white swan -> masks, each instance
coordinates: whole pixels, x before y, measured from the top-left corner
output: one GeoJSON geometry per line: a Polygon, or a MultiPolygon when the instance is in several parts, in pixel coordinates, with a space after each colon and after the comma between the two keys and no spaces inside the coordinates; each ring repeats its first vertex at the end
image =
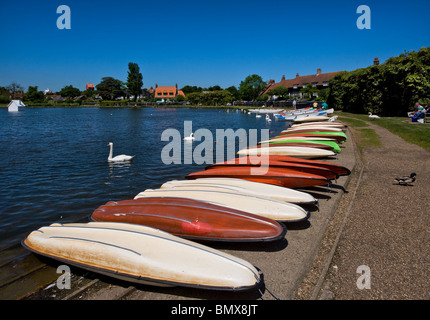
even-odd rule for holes
{"type": "Polygon", "coordinates": [[[191,141],[195,139],[193,135],[195,134],[191,133],[190,136],[184,138],[183,140],[187,141],[191,141]]]}
{"type": "Polygon", "coordinates": [[[267,114],[266,115],[266,121],[271,122],[270,116],[267,114]]]}
{"type": "Polygon", "coordinates": [[[119,162],[130,161],[135,157],[133,156],[124,155],[120,155],[113,157],[112,158],[113,154],[113,144],[112,142],[108,142],[110,143],[106,146],[110,146],[110,150],[108,158],[108,162],[119,162]]]}
{"type": "Polygon", "coordinates": [[[369,118],[373,119],[380,118],[379,116],[375,115],[374,116],[371,112],[367,113],[369,114],[369,118]]]}

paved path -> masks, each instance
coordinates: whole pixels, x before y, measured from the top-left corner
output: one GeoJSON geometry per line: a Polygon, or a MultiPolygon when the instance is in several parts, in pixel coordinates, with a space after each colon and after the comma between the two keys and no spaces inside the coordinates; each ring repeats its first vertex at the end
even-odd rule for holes
{"type": "MultiPolygon", "coordinates": [[[[314,267],[298,292],[297,299],[334,299],[339,300],[352,299],[383,300],[396,299],[430,299],[430,153],[422,148],[406,142],[399,137],[376,125],[370,123],[370,128],[374,129],[382,141],[382,147],[364,149],[360,162],[357,166],[349,188],[351,192],[342,199],[335,217],[340,216],[337,222],[332,221],[337,227],[331,236],[327,235],[321,248],[327,247],[324,254],[320,253],[321,261],[316,260],[314,267]],[[408,175],[412,172],[417,172],[417,179],[413,186],[409,187],[394,184],[394,177],[401,175],[408,175]],[[325,255],[330,249],[332,257],[325,255]],[[337,234],[338,238],[333,241],[333,234],[337,234]]],[[[354,137],[359,133],[353,131],[354,137]]]]}

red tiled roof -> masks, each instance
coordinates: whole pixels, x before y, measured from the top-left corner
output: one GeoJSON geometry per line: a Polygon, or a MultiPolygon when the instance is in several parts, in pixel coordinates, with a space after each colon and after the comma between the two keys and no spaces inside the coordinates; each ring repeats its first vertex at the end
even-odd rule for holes
{"type": "Polygon", "coordinates": [[[339,71],[337,72],[321,73],[312,75],[300,76],[296,76],[296,78],[284,80],[282,80],[279,82],[270,84],[266,89],[264,93],[266,93],[271,90],[275,88],[280,86],[288,88],[293,88],[295,84],[298,88],[303,87],[303,84],[311,84],[315,83],[318,85],[323,85],[324,82],[328,81],[332,78],[343,71],[339,71]]]}
{"type": "Polygon", "coordinates": [[[178,90],[176,87],[170,86],[160,87],[162,86],[157,86],[155,90],[155,97],[168,97],[166,98],[172,97],[176,97],[177,95],[181,95],[185,97],[185,95],[182,90],[178,90]]]}

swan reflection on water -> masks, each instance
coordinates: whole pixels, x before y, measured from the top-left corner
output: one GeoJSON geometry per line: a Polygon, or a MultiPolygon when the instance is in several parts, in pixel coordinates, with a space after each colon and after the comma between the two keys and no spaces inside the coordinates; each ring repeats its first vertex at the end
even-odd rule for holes
{"type": "Polygon", "coordinates": [[[128,161],[124,162],[107,162],[109,167],[110,171],[111,178],[118,178],[123,176],[122,173],[124,173],[130,169],[132,165],[132,162],[128,161]],[[115,169],[116,171],[116,176],[114,173],[115,169]]]}

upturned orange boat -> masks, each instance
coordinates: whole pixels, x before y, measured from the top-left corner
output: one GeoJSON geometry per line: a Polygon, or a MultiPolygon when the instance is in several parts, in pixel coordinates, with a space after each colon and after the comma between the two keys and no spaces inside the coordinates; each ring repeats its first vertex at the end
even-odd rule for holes
{"type": "Polygon", "coordinates": [[[276,185],[291,188],[303,188],[324,185],[329,185],[330,180],[325,177],[317,175],[286,168],[269,167],[265,166],[260,167],[234,165],[232,166],[225,166],[214,167],[208,170],[192,173],[186,176],[187,179],[194,179],[210,177],[221,177],[245,179],[245,180],[276,185]]]}
{"type": "Polygon", "coordinates": [[[279,240],[284,238],[286,231],[285,225],[271,219],[246,212],[188,198],[162,197],[151,197],[107,203],[96,209],[91,216],[92,221],[119,222],[144,225],[165,231],[174,235],[193,240],[215,241],[254,242],[279,240]]]}
{"type": "MultiPolygon", "coordinates": [[[[306,164],[321,167],[334,171],[340,176],[345,176],[350,174],[351,172],[349,169],[341,165],[335,163],[315,160],[305,159],[298,158],[294,157],[278,155],[270,155],[268,157],[269,161],[276,161],[287,162],[291,163],[306,164]]],[[[256,162],[258,161],[258,157],[254,156],[254,159],[252,159],[253,156],[249,157],[251,161],[256,162]]]]}
{"type": "Polygon", "coordinates": [[[224,167],[228,167],[249,166],[253,167],[266,166],[270,168],[285,169],[289,169],[312,174],[324,177],[331,180],[339,178],[339,176],[336,172],[326,168],[315,166],[310,164],[302,163],[284,162],[286,161],[269,160],[266,164],[263,159],[263,163],[255,163],[257,158],[252,156],[251,157],[247,157],[242,157],[227,161],[213,164],[206,167],[206,170],[211,170],[215,168],[224,167]]]}

